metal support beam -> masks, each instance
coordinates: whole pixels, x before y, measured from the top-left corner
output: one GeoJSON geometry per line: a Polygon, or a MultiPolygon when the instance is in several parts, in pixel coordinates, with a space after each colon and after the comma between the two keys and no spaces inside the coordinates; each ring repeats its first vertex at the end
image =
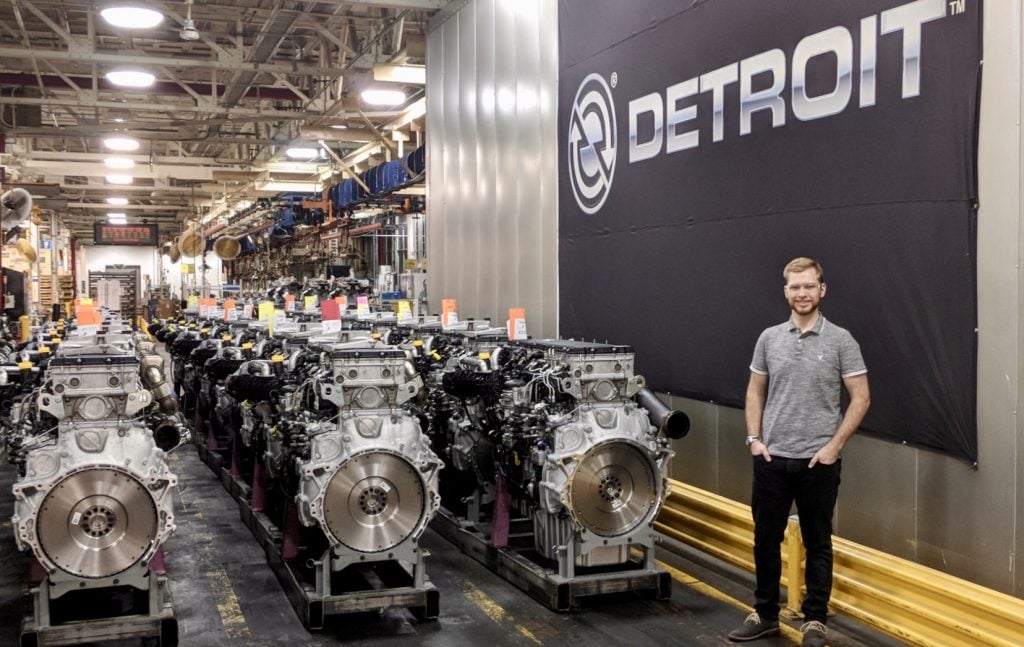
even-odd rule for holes
{"type": "Polygon", "coordinates": [[[344,68],[309,66],[311,65],[249,62],[227,59],[214,59],[179,56],[154,56],[141,52],[125,51],[117,53],[102,51],[95,51],[92,47],[79,45],[70,50],[60,50],[5,46],[0,48],[0,58],[10,58],[21,59],[31,57],[41,60],[66,61],[87,63],[114,64],[130,64],[148,66],[166,66],[172,68],[196,68],[258,73],[275,73],[315,76],[353,76],[358,74],[344,68]]]}
{"type": "Polygon", "coordinates": [[[336,4],[401,9],[414,9],[431,11],[440,9],[447,5],[449,0],[318,0],[322,4],[327,4],[332,5],[336,4]]]}
{"type": "Polygon", "coordinates": [[[166,212],[174,214],[189,208],[187,204],[173,205],[142,205],[138,204],[120,205],[116,206],[104,203],[73,202],[75,203],[68,203],[67,208],[72,209],[81,209],[111,211],[123,212],[132,211],[159,212],[166,212]]]}
{"type": "Polygon", "coordinates": [[[369,194],[371,192],[369,188],[352,168],[352,167],[340,157],[327,145],[325,141],[321,140],[318,143],[322,149],[326,151],[342,168],[344,172],[348,174],[361,187],[369,194]]]}
{"type": "Polygon", "coordinates": [[[376,141],[376,136],[367,129],[357,129],[353,128],[337,129],[332,128],[304,127],[300,126],[299,131],[299,137],[304,140],[348,141],[355,142],[365,142],[376,141]]]}
{"type": "MultiPolygon", "coordinates": [[[[173,103],[154,104],[150,103],[128,103],[113,101],[84,101],[77,101],[77,107],[98,108],[106,108],[128,110],[166,112],[182,112],[198,114],[212,114],[238,116],[269,117],[291,121],[308,119],[311,115],[316,117],[318,113],[275,110],[271,109],[227,108],[217,105],[207,107],[173,103]]],[[[67,104],[67,99],[62,97],[42,98],[33,98],[0,96],[0,104],[48,106],[52,105],[61,106],[67,104]]]]}
{"type": "Polygon", "coordinates": [[[20,2],[62,39],[70,45],[73,46],[77,44],[75,39],[66,31],[50,19],[47,15],[37,8],[27,0],[20,0],[20,2]]]}
{"type": "Polygon", "coordinates": [[[407,177],[412,178],[417,176],[407,164],[402,156],[398,155],[397,150],[393,143],[381,133],[373,124],[367,116],[360,114],[369,129],[376,135],[379,140],[395,157],[399,163],[407,173],[407,177]]]}

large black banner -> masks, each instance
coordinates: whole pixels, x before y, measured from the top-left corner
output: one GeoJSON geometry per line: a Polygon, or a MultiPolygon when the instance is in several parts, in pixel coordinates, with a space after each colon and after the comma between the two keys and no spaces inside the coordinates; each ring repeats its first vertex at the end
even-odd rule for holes
{"type": "Polygon", "coordinates": [[[861,345],[872,385],[872,407],[863,429],[887,438],[976,460],[976,140],[981,50],[980,1],[711,0],[682,3],[674,0],[560,0],[559,219],[560,332],[563,336],[628,343],[637,348],[639,368],[657,390],[732,406],[742,406],[754,342],[762,329],[788,318],[781,269],[794,256],[810,256],[822,262],[829,289],[821,309],[830,320],[850,330],[861,345]]]}

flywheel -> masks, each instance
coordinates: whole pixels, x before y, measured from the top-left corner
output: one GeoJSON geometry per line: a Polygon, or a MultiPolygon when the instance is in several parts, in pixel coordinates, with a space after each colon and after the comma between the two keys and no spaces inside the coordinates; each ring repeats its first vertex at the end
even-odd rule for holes
{"type": "Polygon", "coordinates": [[[110,468],[96,468],[73,473],[56,483],[44,499],[38,512],[36,533],[42,550],[55,566],[73,575],[88,578],[108,577],[126,570],[148,554],[157,536],[158,517],[152,496],[141,482],[129,474],[110,468]]]}
{"type": "Polygon", "coordinates": [[[578,463],[569,483],[568,497],[572,514],[583,527],[599,536],[614,537],[630,532],[643,522],[658,503],[660,497],[658,470],[643,449],[631,443],[612,441],[592,447],[578,463]]]}
{"type": "Polygon", "coordinates": [[[391,453],[370,451],[350,458],[338,468],[325,490],[323,501],[323,513],[329,531],[339,542],[356,551],[371,553],[389,550],[404,541],[423,523],[426,511],[424,482],[414,466],[402,457],[391,453]]]}

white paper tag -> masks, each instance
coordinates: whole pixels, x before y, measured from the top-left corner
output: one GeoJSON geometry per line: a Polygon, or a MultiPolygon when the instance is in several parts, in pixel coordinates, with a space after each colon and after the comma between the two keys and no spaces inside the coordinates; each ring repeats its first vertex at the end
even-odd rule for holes
{"type": "Polygon", "coordinates": [[[524,340],[528,338],[526,323],[525,319],[513,319],[513,326],[514,340],[524,340]]]}

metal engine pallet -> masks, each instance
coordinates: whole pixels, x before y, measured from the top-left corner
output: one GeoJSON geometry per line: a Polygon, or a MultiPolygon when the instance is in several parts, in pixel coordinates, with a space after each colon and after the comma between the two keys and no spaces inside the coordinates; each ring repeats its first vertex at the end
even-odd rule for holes
{"type": "MultiPolygon", "coordinates": [[[[220,455],[201,444],[196,444],[200,457],[211,468],[238,503],[241,518],[263,549],[268,563],[304,625],[310,630],[323,629],[325,616],[381,610],[389,608],[407,608],[418,621],[436,620],[439,615],[439,592],[426,576],[421,573],[422,582],[418,584],[415,568],[394,560],[353,564],[343,572],[343,592],[321,594],[297,572],[295,562],[282,558],[283,534],[280,528],[263,512],[253,510],[251,504],[251,487],[243,481],[234,478],[220,455]]],[[[332,584],[319,572],[317,576],[320,589],[330,591],[332,584]]]]}
{"type": "MultiPolygon", "coordinates": [[[[533,552],[531,540],[529,548],[497,547],[490,543],[485,524],[477,524],[458,517],[443,507],[431,522],[431,528],[457,546],[460,550],[555,611],[568,612],[578,607],[583,599],[612,594],[632,592],[650,595],[657,599],[668,599],[671,594],[671,575],[653,564],[653,560],[646,555],[640,560],[632,559],[627,563],[609,567],[576,568],[575,576],[568,578],[560,575],[556,567],[545,566],[527,555],[533,552]]],[[[513,526],[532,524],[528,519],[513,520],[513,526]]],[[[519,535],[532,537],[532,531],[525,531],[519,535]]]]}
{"type": "MultiPolygon", "coordinates": [[[[31,589],[34,603],[35,616],[23,618],[20,641],[21,647],[43,647],[49,645],[70,645],[110,640],[118,640],[138,638],[150,639],[151,643],[164,647],[178,646],[178,628],[165,576],[150,576],[151,583],[148,593],[142,592],[147,597],[148,613],[143,613],[80,619],[65,618],[56,623],[51,610],[54,601],[49,598],[45,579],[39,587],[31,589]]],[[[96,594],[106,589],[89,589],[89,594],[96,594]]],[[[80,614],[83,609],[79,608],[75,611],[80,614]]]]}

